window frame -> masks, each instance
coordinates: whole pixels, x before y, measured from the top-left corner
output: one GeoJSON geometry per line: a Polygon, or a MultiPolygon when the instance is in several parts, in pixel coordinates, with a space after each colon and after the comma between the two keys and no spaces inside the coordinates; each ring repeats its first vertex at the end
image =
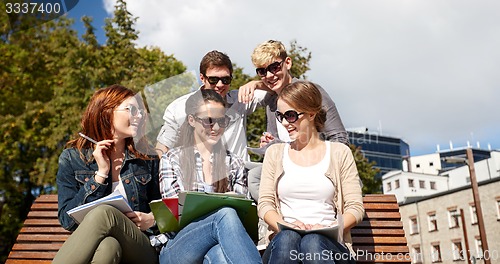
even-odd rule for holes
{"type": "Polygon", "coordinates": [[[429,232],[433,232],[438,231],[437,218],[437,216],[435,212],[431,212],[429,213],[428,214],[428,226],[429,232]]]}

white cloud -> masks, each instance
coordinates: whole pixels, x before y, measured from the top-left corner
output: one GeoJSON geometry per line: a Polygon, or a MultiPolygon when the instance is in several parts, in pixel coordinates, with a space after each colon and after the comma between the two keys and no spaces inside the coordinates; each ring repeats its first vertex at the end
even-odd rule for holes
{"type": "Polygon", "coordinates": [[[268,39],[278,39],[287,44],[294,39],[312,52],[311,70],[308,74],[309,79],[322,85],[330,94],[336,103],[346,127],[366,126],[375,131],[381,123],[384,134],[402,137],[408,141],[413,153],[421,154],[435,151],[436,143],[446,147],[450,139],[457,146],[465,146],[467,141],[480,141],[483,148],[490,142],[493,148],[500,148],[500,119],[494,103],[500,99],[500,15],[500,2],[491,0],[470,1],[466,0],[392,0],[346,1],[332,0],[302,1],[297,0],[281,1],[241,1],[227,0],[205,1],[200,0],[184,1],[136,1],[127,1],[129,11],[139,18],[135,26],[140,32],[139,45],[158,46],[168,54],[172,54],[193,70],[198,70],[198,62],[206,52],[215,49],[226,52],[234,62],[243,67],[246,73],[253,74],[250,55],[256,45],[268,39]]]}

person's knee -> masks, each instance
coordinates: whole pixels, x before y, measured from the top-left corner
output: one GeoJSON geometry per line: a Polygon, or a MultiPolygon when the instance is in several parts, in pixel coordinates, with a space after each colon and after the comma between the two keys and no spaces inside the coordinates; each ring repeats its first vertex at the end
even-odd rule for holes
{"type": "Polygon", "coordinates": [[[230,220],[239,219],[237,214],[236,210],[230,207],[221,207],[216,213],[220,218],[226,220],[230,220]]]}
{"type": "Polygon", "coordinates": [[[110,222],[106,220],[117,214],[122,214],[120,211],[112,206],[108,205],[100,205],[93,209],[85,216],[84,221],[90,223],[94,225],[97,225],[97,223],[102,223],[102,221],[110,222]]]}
{"type": "Polygon", "coordinates": [[[122,256],[122,249],[119,242],[115,238],[111,237],[107,237],[102,240],[97,249],[92,260],[92,263],[120,263],[122,256]]]}
{"type": "Polygon", "coordinates": [[[314,253],[315,252],[319,252],[324,249],[328,249],[333,246],[333,244],[327,237],[317,234],[312,233],[312,234],[305,235],[302,239],[300,245],[301,251],[306,252],[314,253]]]}

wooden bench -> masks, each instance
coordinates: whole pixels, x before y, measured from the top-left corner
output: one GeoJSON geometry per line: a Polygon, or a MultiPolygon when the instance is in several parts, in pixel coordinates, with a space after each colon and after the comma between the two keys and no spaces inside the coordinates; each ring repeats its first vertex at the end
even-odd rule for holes
{"type": "Polygon", "coordinates": [[[351,232],[353,243],[353,248],[357,254],[357,263],[411,263],[410,255],[397,201],[395,195],[372,194],[364,196],[363,201],[365,209],[365,216],[362,222],[352,229],[351,232]]]}
{"type": "Polygon", "coordinates": [[[41,195],[34,202],[14,245],[5,264],[50,263],[59,249],[70,234],[70,232],[61,227],[57,215],[58,206],[57,201],[57,195],[41,195]]]}
{"type": "MultiPolygon", "coordinates": [[[[358,255],[357,263],[410,263],[409,252],[395,195],[365,195],[364,200],[366,215],[363,221],[351,230],[353,241],[353,247],[358,255]]],[[[60,227],[57,216],[57,195],[42,195],[35,200],[14,245],[5,264],[28,263],[50,263],[58,250],[71,233],[60,227]]]]}

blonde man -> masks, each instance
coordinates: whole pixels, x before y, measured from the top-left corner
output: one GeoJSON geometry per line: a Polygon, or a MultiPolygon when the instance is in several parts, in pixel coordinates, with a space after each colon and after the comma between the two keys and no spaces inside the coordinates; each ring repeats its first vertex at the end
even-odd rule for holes
{"type": "MultiPolygon", "coordinates": [[[[277,124],[275,116],[275,112],[277,108],[277,99],[283,88],[289,84],[299,80],[291,75],[290,70],[292,66],[292,60],[287,54],[285,47],[280,41],[272,40],[268,40],[258,45],[254,50],[251,57],[253,63],[256,68],[256,73],[262,79],[258,81],[252,81],[239,88],[238,98],[240,102],[246,103],[252,101],[255,89],[261,89],[273,91],[275,94],[273,99],[269,100],[266,107],[267,125],[266,131],[261,138],[260,146],[263,147],[273,140],[278,139],[281,141],[290,142],[290,138],[286,129],[282,126],[277,124]]],[[[326,91],[320,86],[315,84],[321,93],[322,97],[322,106],[325,110],[327,114],[324,129],[319,132],[321,139],[340,143],[349,144],[348,136],[334,102],[326,91]]],[[[257,201],[260,180],[260,168],[257,168],[258,171],[249,171],[249,190],[253,198],[257,201]]]]}

